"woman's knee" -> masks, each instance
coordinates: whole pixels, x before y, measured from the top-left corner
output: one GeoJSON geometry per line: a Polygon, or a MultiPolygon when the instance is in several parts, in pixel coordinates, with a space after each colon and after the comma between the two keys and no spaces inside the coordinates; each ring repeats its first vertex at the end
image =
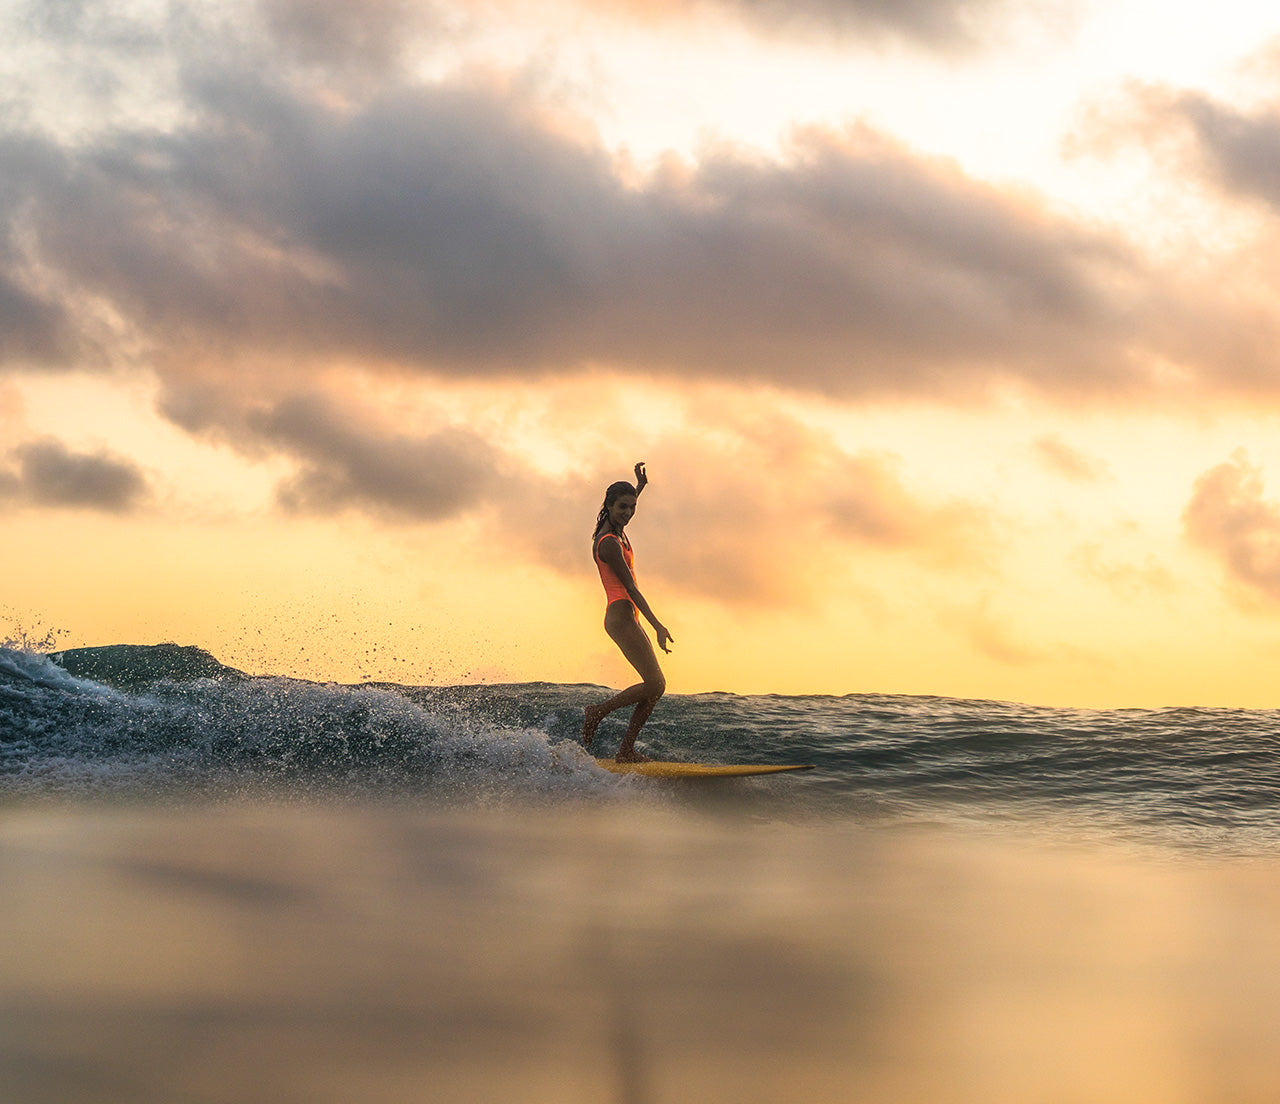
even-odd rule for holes
{"type": "Polygon", "coordinates": [[[655,701],[661,698],[665,692],[666,686],[665,678],[660,671],[645,677],[644,684],[647,698],[655,701]]]}

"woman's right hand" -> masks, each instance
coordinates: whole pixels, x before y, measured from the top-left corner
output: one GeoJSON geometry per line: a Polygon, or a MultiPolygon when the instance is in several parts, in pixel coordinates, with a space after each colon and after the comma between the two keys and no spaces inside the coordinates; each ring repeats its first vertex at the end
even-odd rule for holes
{"type": "Polygon", "coordinates": [[[670,649],[667,642],[674,643],[674,639],[664,626],[658,625],[655,630],[659,647],[666,653],[670,653],[670,649]]]}

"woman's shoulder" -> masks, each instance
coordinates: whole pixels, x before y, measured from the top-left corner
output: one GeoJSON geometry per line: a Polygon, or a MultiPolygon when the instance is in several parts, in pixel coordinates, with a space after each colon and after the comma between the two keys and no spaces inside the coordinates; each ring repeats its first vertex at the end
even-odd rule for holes
{"type": "Polygon", "coordinates": [[[599,554],[602,542],[607,538],[612,538],[617,542],[620,547],[629,549],[630,545],[625,536],[616,533],[609,529],[605,529],[596,536],[594,544],[595,554],[599,554]]]}

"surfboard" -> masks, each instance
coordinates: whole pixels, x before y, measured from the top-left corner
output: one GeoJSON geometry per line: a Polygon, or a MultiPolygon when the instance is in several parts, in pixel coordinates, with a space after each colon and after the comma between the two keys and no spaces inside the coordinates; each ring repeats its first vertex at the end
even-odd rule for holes
{"type": "Polygon", "coordinates": [[[653,761],[636,763],[626,762],[620,763],[613,759],[595,759],[598,765],[611,772],[621,774],[625,773],[660,778],[696,778],[749,776],[812,769],[813,764],[718,764],[653,761]]]}

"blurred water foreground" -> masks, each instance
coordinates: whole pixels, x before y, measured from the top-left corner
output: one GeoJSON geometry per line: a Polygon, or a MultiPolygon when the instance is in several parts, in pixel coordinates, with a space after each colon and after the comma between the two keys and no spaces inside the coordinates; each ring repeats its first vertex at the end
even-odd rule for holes
{"type": "Polygon", "coordinates": [[[763,823],[743,817],[630,806],[424,810],[397,803],[293,804],[249,800],[212,805],[114,807],[37,803],[0,808],[0,946],[0,1101],[149,1103],[608,1102],[1035,1102],[1273,1104],[1280,1096],[1280,888],[1272,859],[1213,860],[1101,843],[1084,846],[942,829],[763,823]]]}

